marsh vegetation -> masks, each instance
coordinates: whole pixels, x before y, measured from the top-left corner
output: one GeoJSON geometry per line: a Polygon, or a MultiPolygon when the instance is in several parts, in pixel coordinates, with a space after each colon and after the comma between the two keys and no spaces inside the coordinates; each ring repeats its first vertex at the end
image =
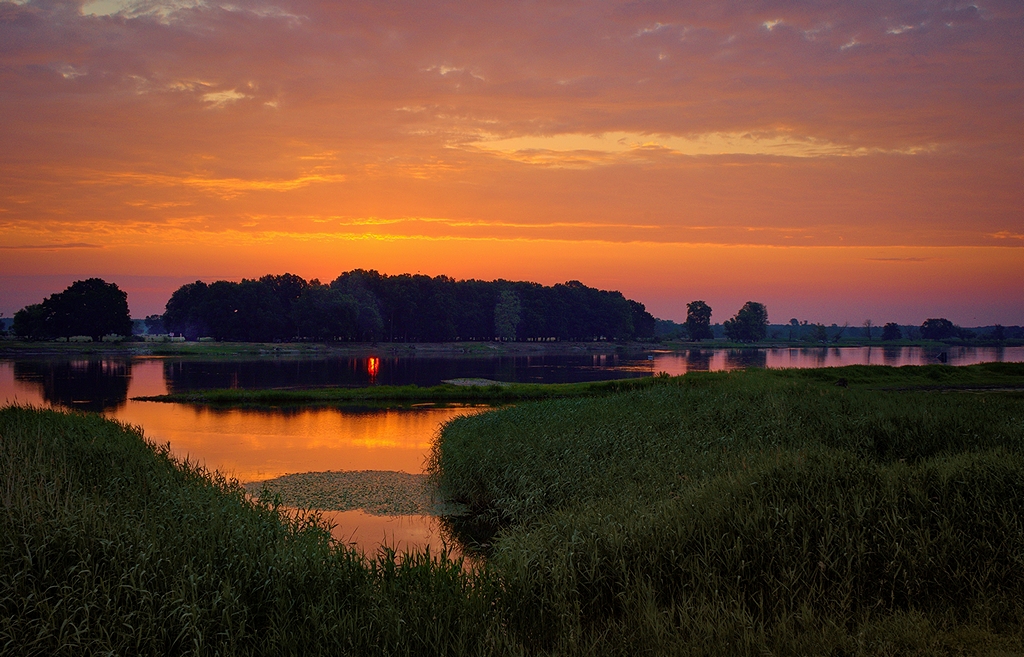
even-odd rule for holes
{"type": "Polygon", "coordinates": [[[248,499],[239,486],[146,442],[137,430],[91,416],[9,408],[0,412],[0,538],[0,645],[14,654],[117,652],[176,654],[961,654],[1024,650],[1024,365],[990,364],[961,368],[851,368],[691,374],[592,396],[539,400],[447,422],[431,454],[429,473],[447,499],[467,505],[470,520],[492,531],[478,546],[486,560],[474,570],[445,555],[361,555],[332,540],[315,514],[288,519],[268,499],[248,499]]]}

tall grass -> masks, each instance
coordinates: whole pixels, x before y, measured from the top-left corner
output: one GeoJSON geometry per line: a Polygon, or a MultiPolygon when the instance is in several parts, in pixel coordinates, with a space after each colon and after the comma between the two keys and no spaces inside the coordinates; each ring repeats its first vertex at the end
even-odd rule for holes
{"type": "Polygon", "coordinates": [[[329,531],[315,514],[288,520],[270,504],[248,501],[239,485],[190,463],[176,462],[165,448],[148,445],[137,430],[91,416],[8,408],[0,410],[0,651],[4,655],[167,654],[285,655],[290,654],[484,654],[502,645],[492,622],[486,577],[465,572],[460,562],[443,555],[412,555],[404,559],[389,550],[367,558],[331,541],[329,531]]]}
{"type": "Polygon", "coordinates": [[[750,372],[683,377],[676,384],[602,398],[548,401],[455,420],[447,424],[431,456],[431,471],[444,492],[502,528],[491,550],[490,567],[500,579],[504,599],[531,601],[507,608],[510,628],[532,628],[519,637],[531,650],[583,653],[596,643],[608,654],[838,654],[942,651],[929,637],[947,637],[949,650],[963,650],[971,635],[990,649],[996,645],[1021,647],[1024,594],[1024,402],[1019,393],[884,392],[836,387],[835,372],[800,374],[789,372],[750,372]]]}
{"type": "Polygon", "coordinates": [[[12,408],[0,409],[0,654],[449,655],[525,654],[778,655],[979,654],[1024,652],[1024,397],[1020,392],[948,392],[1013,380],[1021,368],[962,374],[945,369],[843,370],[690,375],[586,397],[539,401],[452,421],[445,426],[430,457],[431,473],[448,498],[468,504],[474,518],[499,529],[484,564],[475,571],[444,555],[361,555],[334,541],[316,514],[287,518],[268,500],[250,500],[238,485],[145,441],[140,431],[93,416],[12,408]]]}

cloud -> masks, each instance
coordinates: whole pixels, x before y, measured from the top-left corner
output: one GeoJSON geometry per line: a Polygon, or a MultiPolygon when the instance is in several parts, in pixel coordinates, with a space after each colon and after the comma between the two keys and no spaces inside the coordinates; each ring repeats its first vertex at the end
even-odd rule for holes
{"type": "Polygon", "coordinates": [[[660,149],[676,155],[697,156],[742,155],[763,155],[785,157],[816,157],[861,156],[880,153],[914,154],[929,150],[929,146],[914,146],[890,150],[834,143],[809,137],[803,137],[779,131],[758,133],[710,133],[695,135],[657,135],[621,132],[594,134],[564,134],[503,138],[491,137],[467,143],[466,146],[524,161],[549,162],[556,159],[554,154],[596,153],[607,154],[633,154],[646,149],[660,149]]]}
{"type": "Polygon", "coordinates": [[[878,257],[874,258],[864,258],[868,261],[879,262],[888,262],[911,263],[926,262],[932,260],[932,258],[922,257],[878,257]]]}
{"type": "Polygon", "coordinates": [[[234,89],[229,90],[216,92],[209,92],[202,95],[203,101],[210,104],[213,107],[221,107],[226,104],[251,97],[241,93],[234,89]]]}
{"type": "Polygon", "coordinates": [[[410,230],[413,225],[432,235],[490,231],[502,235],[547,233],[570,240],[597,233],[607,240],[647,239],[687,241],[697,231],[716,242],[851,244],[1014,244],[1024,232],[1022,176],[1024,70],[1019,64],[1023,8],[1017,3],[983,3],[980,8],[932,2],[805,4],[662,2],[437,4],[414,0],[401,6],[317,0],[50,1],[0,4],[0,143],[0,215],[20,226],[52,226],[54,243],[101,243],[89,233],[101,226],[166,225],[192,217],[212,230],[244,229],[248,217],[379,217],[381,230],[410,230]]]}
{"type": "Polygon", "coordinates": [[[1003,230],[1005,231],[1000,231],[990,234],[989,237],[1002,240],[1010,239],[1015,240],[1024,240],[1024,233],[1019,233],[1003,230]]]}
{"type": "Polygon", "coordinates": [[[29,251],[40,250],[45,250],[50,251],[54,250],[77,249],[103,249],[102,245],[83,243],[55,243],[51,244],[8,245],[0,245],[0,249],[5,250],[29,251]]]}

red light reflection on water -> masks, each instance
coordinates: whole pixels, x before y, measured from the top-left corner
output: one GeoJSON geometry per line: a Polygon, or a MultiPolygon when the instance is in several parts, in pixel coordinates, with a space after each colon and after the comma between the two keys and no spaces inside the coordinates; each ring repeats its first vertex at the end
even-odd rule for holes
{"type": "Polygon", "coordinates": [[[369,376],[369,382],[372,384],[376,383],[376,379],[380,369],[380,359],[377,357],[369,357],[367,360],[367,372],[369,376]]]}

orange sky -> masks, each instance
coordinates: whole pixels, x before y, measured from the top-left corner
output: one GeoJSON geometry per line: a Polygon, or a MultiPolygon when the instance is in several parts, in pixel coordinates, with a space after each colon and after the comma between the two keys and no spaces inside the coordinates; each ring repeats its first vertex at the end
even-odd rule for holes
{"type": "Polygon", "coordinates": [[[328,280],[353,267],[469,278],[529,279],[549,284],[575,279],[639,299],[657,316],[682,320],[687,300],[706,299],[722,322],[750,298],[767,304],[771,321],[915,323],[940,315],[964,325],[1024,324],[1024,7],[1018,1],[805,3],[790,2],[352,3],[335,1],[0,1],[0,312],[7,316],[80,278],[98,275],[127,289],[134,316],[161,312],[169,293],[184,282],[288,272],[328,280]]]}

